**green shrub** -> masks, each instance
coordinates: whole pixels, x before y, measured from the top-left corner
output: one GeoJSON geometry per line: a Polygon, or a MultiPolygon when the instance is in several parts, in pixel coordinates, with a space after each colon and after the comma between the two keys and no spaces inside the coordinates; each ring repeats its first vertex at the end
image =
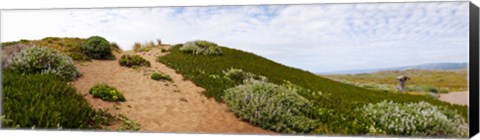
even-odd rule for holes
{"type": "Polygon", "coordinates": [[[158,72],[153,73],[151,75],[151,79],[159,81],[157,80],[163,80],[172,81],[172,78],[170,76],[160,72],[160,73],[158,72]]]}
{"type": "Polygon", "coordinates": [[[105,39],[99,36],[92,36],[85,41],[82,48],[84,53],[88,56],[93,59],[111,59],[113,58],[112,49],[109,42],[105,39]]]}
{"type": "Polygon", "coordinates": [[[249,121],[254,124],[270,130],[286,133],[307,133],[318,127],[319,122],[307,116],[312,113],[314,109],[309,101],[288,88],[270,83],[249,79],[244,84],[225,90],[224,100],[231,110],[241,118],[249,121]]]}
{"type": "Polygon", "coordinates": [[[101,98],[102,100],[111,101],[125,101],[125,99],[122,93],[120,92],[115,88],[105,84],[98,84],[94,86],[89,90],[90,95],[91,93],[93,97],[97,98],[101,98]]]}
{"type": "Polygon", "coordinates": [[[252,73],[246,72],[245,73],[242,69],[230,68],[224,71],[223,70],[224,77],[230,80],[231,80],[237,84],[240,84],[244,82],[244,80],[251,79],[253,79],[263,81],[267,81],[267,78],[263,76],[259,76],[252,73]]]}
{"type": "Polygon", "coordinates": [[[22,73],[39,73],[44,74],[51,73],[60,77],[61,79],[71,81],[76,79],[80,74],[76,68],[71,58],[60,53],[55,50],[49,48],[41,47],[31,47],[23,50],[10,60],[10,65],[6,68],[13,70],[18,71],[22,73]]]}
{"type": "Polygon", "coordinates": [[[377,134],[376,133],[393,135],[408,136],[436,136],[443,137],[447,136],[454,137],[466,137],[468,133],[468,125],[463,118],[454,111],[447,110],[425,102],[402,104],[391,102],[384,101],[374,104],[369,104],[360,109],[364,118],[367,118],[371,120],[366,127],[368,127],[371,133],[377,134]]]}
{"type": "Polygon", "coordinates": [[[96,124],[94,118],[95,112],[88,103],[81,95],[76,93],[76,89],[68,85],[67,81],[63,81],[53,74],[23,74],[13,71],[8,70],[3,72],[3,92],[2,90],[3,101],[2,105],[3,109],[2,113],[4,118],[3,123],[4,128],[59,128],[95,128],[96,124]]]}
{"type": "Polygon", "coordinates": [[[217,44],[210,42],[202,40],[198,40],[194,41],[186,42],[180,49],[180,51],[197,55],[203,54],[201,55],[220,55],[223,53],[221,49],[217,44]]]}
{"type": "Polygon", "coordinates": [[[139,55],[123,55],[119,61],[120,65],[123,66],[130,67],[143,66],[150,67],[150,62],[145,59],[139,55]]]}
{"type": "Polygon", "coordinates": [[[161,52],[167,52],[167,51],[164,47],[163,49],[162,47],[161,52]]]}

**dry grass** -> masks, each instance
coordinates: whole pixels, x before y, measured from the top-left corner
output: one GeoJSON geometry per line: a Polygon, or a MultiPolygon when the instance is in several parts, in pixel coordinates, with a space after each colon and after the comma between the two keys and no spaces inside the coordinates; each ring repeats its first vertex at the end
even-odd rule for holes
{"type": "Polygon", "coordinates": [[[358,74],[350,75],[352,74],[342,75],[324,75],[322,76],[339,81],[349,82],[353,83],[364,84],[371,84],[392,86],[394,87],[399,84],[395,77],[401,75],[405,75],[410,76],[411,80],[407,82],[407,86],[414,87],[432,87],[440,89],[445,89],[450,92],[455,91],[463,91],[467,90],[468,83],[467,82],[468,75],[467,74],[467,69],[451,71],[427,70],[416,70],[394,71],[388,71],[380,72],[365,74],[358,74]]]}
{"type": "Polygon", "coordinates": [[[153,49],[153,48],[157,48],[162,46],[161,41],[157,40],[157,44],[154,43],[156,42],[151,41],[143,43],[144,44],[137,42],[135,43],[133,47],[134,52],[147,52],[153,49]]]}

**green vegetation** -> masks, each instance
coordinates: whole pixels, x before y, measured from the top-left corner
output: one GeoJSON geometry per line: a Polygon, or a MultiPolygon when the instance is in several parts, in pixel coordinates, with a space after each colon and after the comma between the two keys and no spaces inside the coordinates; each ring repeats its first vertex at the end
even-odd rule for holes
{"type": "Polygon", "coordinates": [[[314,109],[320,110],[323,109],[328,111],[327,116],[319,116],[320,126],[309,133],[322,134],[336,134],[363,135],[369,133],[369,128],[357,123],[359,121],[372,119],[363,117],[361,111],[354,111],[358,108],[371,103],[377,103],[386,100],[391,100],[400,103],[414,103],[424,101],[436,106],[443,107],[447,109],[459,113],[466,121],[467,117],[467,107],[463,106],[450,104],[425,96],[400,94],[370,90],[363,88],[338,82],[318,76],[309,72],[285,66],[253,54],[229,48],[221,47],[223,54],[222,56],[201,55],[190,55],[179,50],[183,45],[177,44],[171,49],[169,54],[159,57],[157,60],[176,70],[185,76],[185,78],[191,80],[196,84],[206,89],[205,96],[212,97],[219,101],[223,101],[222,99],[225,94],[224,90],[237,86],[237,83],[227,78],[222,78],[223,72],[233,67],[257,75],[264,75],[272,84],[283,85],[286,81],[303,88],[311,92],[299,92],[297,93],[311,102],[314,109]]]}
{"type": "Polygon", "coordinates": [[[163,80],[172,81],[172,78],[168,75],[164,73],[159,72],[155,72],[151,74],[151,79],[159,81],[157,80],[163,80]]]}
{"type": "Polygon", "coordinates": [[[393,71],[387,71],[371,73],[364,74],[332,75],[324,75],[325,77],[336,80],[342,82],[351,84],[362,87],[371,89],[375,89],[395,92],[397,90],[396,86],[400,83],[395,78],[400,75],[407,75],[412,79],[406,82],[406,90],[412,92],[423,92],[442,93],[446,93],[454,91],[463,91],[467,90],[467,72],[465,68],[465,70],[449,71],[422,70],[415,70],[393,71]]]}
{"type": "Polygon", "coordinates": [[[73,60],[69,57],[59,53],[55,50],[48,48],[32,47],[24,49],[15,56],[10,59],[7,69],[11,69],[17,71],[21,73],[33,73],[48,74],[50,73],[55,75],[64,80],[72,81],[76,79],[80,74],[74,65],[73,60]]]}
{"type": "Polygon", "coordinates": [[[98,36],[92,36],[85,41],[82,47],[83,52],[88,56],[93,59],[111,59],[114,57],[112,53],[112,49],[110,44],[107,40],[102,37],[98,36]]]}
{"type": "Polygon", "coordinates": [[[64,128],[98,128],[97,121],[99,119],[95,119],[96,113],[81,95],[76,93],[76,89],[68,85],[67,82],[61,80],[56,76],[52,74],[23,74],[10,70],[3,71],[3,105],[3,126],[9,128],[64,128]]]}
{"type": "Polygon", "coordinates": [[[156,45],[153,41],[147,42],[143,44],[136,42],[133,47],[134,52],[147,52],[154,48],[160,47],[162,45],[160,40],[157,40],[157,44],[156,45]]]}
{"type": "MultiPolygon", "coordinates": [[[[104,126],[108,126],[112,125],[112,123],[116,122],[120,122],[121,123],[120,127],[115,130],[119,131],[139,131],[141,126],[138,122],[135,121],[130,119],[124,115],[119,113],[120,114],[117,114],[113,115],[108,112],[108,110],[100,109],[95,117],[96,122],[104,126]]],[[[112,130],[109,128],[102,128],[106,130],[112,130]]]]}
{"type": "Polygon", "coordinates": [[[373,118],[368,122],[364,123],[369,128],[369,133],[374,134],[383,134],[403,136],[434,136],[467,137],[468,133],[468,124],[463,119],[463,118],[453,111],[435,106],[425,102],[402,104],[384,101],[379,103],[366,105],[362,108],[360,110],[365,118],[373,118]]]}
{"type": "Polygon", "coordinates": [[[181,48],[180,46],[180,51],[196,55],[220,55],[223,53],[220,47],[215,43],[210,42],[202,40],[198,40],[194,41],[186,42],[181,48]]]}
{"type": "Polygon", "coordinates": [[[295,90],[289,89],[285,87],[263,81],[251,79],[247,79],[240,85],[226,90],[223,99],[230,109],[241,118],[267,129],[284,133],[306,133],[311,131],[317,127],[320,123],[316,120],[310,117],[312,113],[319,113],[312,106],[312,102],[297,94],[295,90]]]}
{"type": "Polygon", "coordinates": [[[120,120],[122,123],[122,124],[118,130],[119,131],[139,131],[141,126],[138,122],[135,121],[130,119],[122,114],[118,114],[116,117],[116,119],[120,120]]]}
{"type": "Polygon", "coordinates": [[[5,56],[2,61],[9,63],[3,65],[4,70],[3,73],[3,115],[1,119],[5,127],[14,128],[54,128],[61,129],[66,128],[70,129],[93,128],[102,128],[107,121],[105,117],[109,113],[94,110],[80,94],[76,93],[76,89],[70,86],[67,81],[75,80],[80,74],[73,64],[72,58],[69,57],[55,49],[54,45],[47,47],[35,47],[31,44],[39,44],[43,41],[53,43],[58,42],[61,38],[46,38],[41,41],[30,41],[24,40],[10,44],[9,46],[2,46],[5,56]]]}
{"type": "Polygon", "coordinates": [[[236,84],[241,84],[245,81],[243,80],[252,79],[263,81],[267,81],[267,78],[263,76],[259,76],[248,72],[244,72],[243,70],[234,68],[230,68],[229,70],[223,71],[224,77],[232,81],[236,84]]]}
{"type": "MultiPolygon", "coordinates": [[[[89,60],[92,58],[88,56],[83,48],[85,43],[86,39],[79,38],[75,38],[63,37],[64,38],[56,37],[47,37],[40,40],[23,40],[10,42],[6,42],[2,43],[2,49],[5,50],[15,45],[35,46],[46,47],[51,48],[57,50],[62,53],[69,56],[74,60],[84,61],[89,60]]],[[[113,43],[111,45],[111,49],[115,51],[121,51],[117,44],[113,43]]]]}
{"type": "Polygon", "coordinates": [[[90,58],[82,52],[82,50],[81,46],[84,41],[84,39],[76,38],[66,38],[50,37],[46,37],[46,38],[39,40],[23,40],[11,42],[8,42],[2,43],[2,49],[7,49],[15,45],[36,46],[46,47],[54,49],[61,52],[62,53],[71,57],[75,60],[90,60],[90,58]]]}
{"type": "Polygon", "coordinates": [[[125,99],[122,93],[120,92],[115,88],[105,84],[98,84],[94,86],[89,90],[90,95],[91,93],[93,97],[97,98],[101,98],[102,100],[111,101],[125,101],[125,99]]]}
{"type": "Polygon", "coordinates": [[[139,55],[124,55],[120,57],[119,63],[121,66],[132,67],[142,67],[140,66],[150,67],[150,62],[145,59],[139,55]]]}
{"type": "MultiPolygon", "coordinates": [[[[3,112],[0,118],[5,128],[45,128],[68,129],[104,129],[114,121],[121,121],[122,125],[118,130],[139,130],[140,125],[124,116],[117,115],[113,115],[104,110],[94,110],[88,103],[68,82],[76,79],[80,74],[74,65],[72,58],[76,60],[90,60],[90,57],[85,54],[82,46],[86,39],[74,38],[64,38],[48,37],[41,40],[24,40],[2,43],[2,69],[4,70],[2,74],[3,86],[3,112]]],[[[114,43],[108,45],[115,51],[121,52],[121,49],[114,43]]],[[[118,98],[123,98],[120,93],[118,98]]]]}

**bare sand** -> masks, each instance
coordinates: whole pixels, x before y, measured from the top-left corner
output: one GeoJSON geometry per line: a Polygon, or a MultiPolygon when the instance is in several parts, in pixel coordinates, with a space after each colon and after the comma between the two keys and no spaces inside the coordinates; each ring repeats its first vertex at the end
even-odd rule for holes
{"type": "MultiPolygon", "coordinates": [[[[147,68],[134,69],[120,66],[117,59],[122,55],[115,53],[117,60],[94,60],[90,62],[83,62],[75,65],[83,75],[77,80],[71,83],[87,100],[94,108],[108,108],[111,113],[121,113],[141,124],[141,131],[150,132],[200,133],[219,133],[242,134],[275,134],[274,132],[262,129],[237,118],[232,112],[230,112],[225,104],[217,102],[212,98],[205,97],[202,93],[204,89],[195,85],[192,81],[186,80],[174,70],[161,63],[155,61],[157,56],[166,54],[157,49],[153,49],[148,52],[135,53],[141,55],[151,63],[151,67],[147,68]],[[103,101],[101,99],[93,98],[87,91],[97,83],[105,83],[115,87],[124,94],[126,101],[118,103],[103,101]],[[159,71],[172,76],[173,82],[163,81],[156,81],[149,78],[152,71],[159,71]]],[[[133,53],[135,52],[124,52],[127,53],[133,53]]],[[[162,46],[167,48],[170,46],[162,46]]]]}
{"type": "Polygon", "coordinates": [[[463,105],[467,105],[468,107],[469,99],[469,92],[467,91],[463,91],[461,92],[452,92],[445,94],[440,94],[440,96],[439,100],[440,100],[451,103],[456,104],[463,105]]]}

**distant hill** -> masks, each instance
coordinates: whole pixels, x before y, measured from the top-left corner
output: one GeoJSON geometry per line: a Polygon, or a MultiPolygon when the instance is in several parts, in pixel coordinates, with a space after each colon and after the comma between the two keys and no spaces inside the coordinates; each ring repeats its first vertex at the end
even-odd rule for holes
{"type": "Polygon", "coordinates": [[[384,71],[403,70],[410,70],[414,69],[423,70],[458,70],[465,69],[468,67],[468,63],[464,62],[465,63],[430,63],[417,65],[398,67],[389,68],[369,69],[350,70],[340,71],[329,72],[319,73],[320,74],[351,74],[370,73],[384,71]]]}

